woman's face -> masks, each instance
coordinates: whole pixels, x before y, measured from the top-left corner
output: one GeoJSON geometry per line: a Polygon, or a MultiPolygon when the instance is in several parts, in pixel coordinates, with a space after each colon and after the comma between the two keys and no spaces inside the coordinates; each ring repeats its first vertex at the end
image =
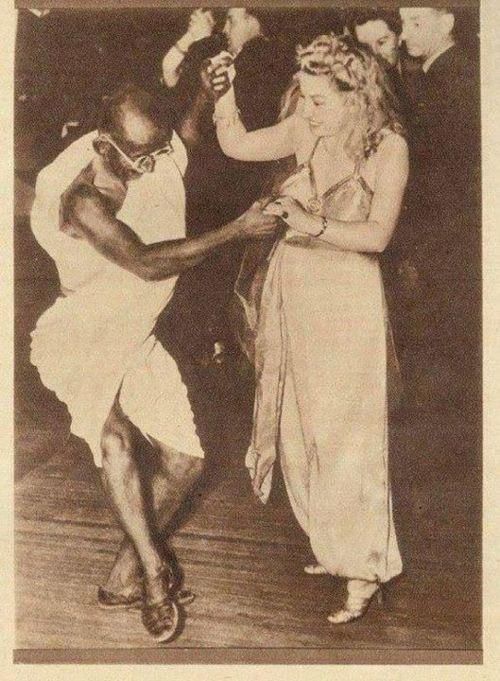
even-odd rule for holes
{"type": "Polygon", "coordinates": [[[319,137],[334,135],[338,133],[346,119],[346,94],[338,90],[334,82],[327,75],[313,75],[301,72],[298,77],[301,91],[301,107],[302,115],[308,122],[312,133],[319,137]]]}

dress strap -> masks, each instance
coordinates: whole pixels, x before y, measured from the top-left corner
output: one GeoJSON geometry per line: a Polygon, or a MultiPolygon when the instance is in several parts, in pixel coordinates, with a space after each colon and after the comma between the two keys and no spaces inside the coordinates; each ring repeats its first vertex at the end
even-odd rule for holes
{"type": "Polygon", "coordinates": [[[357,179],[361,178],[361,166],[362,166],[365,159],[361,154],[357,159],[355,163],[355,166],[353,172],[353,177],[357,179]]]}
{"type": "Polygon", "coordinates": [[[310,166],[312,159],[315,153],[322,138],[318,137],[315,142],[307,160],[308,161],[305,161],[304,165],[308,165],[310,166]]]}

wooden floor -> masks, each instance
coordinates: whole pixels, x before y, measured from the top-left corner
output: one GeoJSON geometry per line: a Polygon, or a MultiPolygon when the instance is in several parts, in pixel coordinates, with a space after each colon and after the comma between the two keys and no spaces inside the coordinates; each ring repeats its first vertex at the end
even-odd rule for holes
{"type": "MultiPolygon", "coordinates": [[[[172,646],[191,647],[307,647],[471,649],[480,647],[478,503],[470,471],[465,467],[458,423],[454,428],[455,451],[439,451],[442,433],[438,419],[400,430],[396,487],[396,516],[406,571],[391,587],[385,607],[376,606],[358,623],[333,629],[325,620],[330,610],[341,603],[343,584],[328,577],[309,577],[301,569],[310,557],[305,537],[295,523],[281,485],[266,508],[252,497],[243,467],[242,431],[236,419],[227,424],[235,443],[230,455],[220,456],[223,464],[194,505],[172,542],[186,574],[186,583],[197,593],[197,600],[190,606],[184,633],[172,646]],[[420,446],[431,436],[433,448],[426,451],[420,446]]],[[[96,588],[104,580],[121,535],[105,503],[89,453],[75,439],[21,477],[16,484],[17,647],[22,648],[114,648],[151,646],[136,613],[102,613],[95,605],[96,588]]]]}
{"type": "MultiPolygon", "coordinates": [[[[481,648],[480,578],[481,484],[477,431],[459,417],[438,413],[401,418],[392,424],[391,448],[395,517],[406,572],[390,586],[384,607],[375,604],[361,621],[335,628],[326,621],[327,614],[342,602],[343,582],[327,577],[309,577],[301,568],[311,557],[306,538],[295,522],[279,477],[270,503],[263,507],[252,495],[243,464],[251,417],[250,390],[231,392],[231,375],[214,369],[206,372],[206,389],[199,395],[211,433],[209,478],[172,540],[186,576],[186,584],[198,594],[195,602],[189,606],[184,631],[169,647],[186,649],[233,648],[328,650],[333,649],[477,650],[481,648]]],[[[96,588],[104,581],[121,536],[103,497],[89,451],[80,441],[67,437],[67,414],[42,387],[27,360],[27,338],[36,318],[50,299],[50,286],[44,287],[46,262],[25,258],[21,247],[17,281],[17,343],[18,365],[16,379],[17,430],[16,479],[16,580],[17,648],[25,650],[156,648],[144,632],[138,613],[105,613],[96,607],[96,588]],[[31,294],[35,273],[40,290],[38,297],[31,294]]]]}

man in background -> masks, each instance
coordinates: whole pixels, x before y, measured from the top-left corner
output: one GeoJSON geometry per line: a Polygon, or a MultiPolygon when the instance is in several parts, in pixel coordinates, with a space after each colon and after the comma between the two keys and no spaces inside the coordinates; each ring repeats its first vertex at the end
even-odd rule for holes
{"type": "Polygon", "coordinates": [[[402,24],[401,40],[405,42],[408,54],[421,60],[416,102],[408,121],[412,169],[407,195],[409,226],[404,235],[407,269],[412,275],[417,296],[416,303],[408,310],[415,335],[411,342],[414,361],[412,372],[422,402],[452,406],[462,409],[479,399],[480,285],[481,278],[480,255],[480,113],[479,70],[455,39],[456,15],[452,8],[409,7],[400,9],[402,24]],[[430,374],[421,382],[425,367],[430,367],[430,374]]]}
{"type": "Polygon", "coordinates": [[[347,23],[347,29],[360,44],[370,49],[370,51],[382,60],[394,92],[399,102],[401,115],[406,120],[410,114],[411,102],[413,90],[412,73],[419,67],[414,60],[409,59],[400,46],[401,20],[397,13],[383,8],[356,9],[348,14],[347,23]]]}
{"type": "MultiPolygon", "coordinates": [[[[276,14],[253,8],[229,8],[223,17],[218,17],[209,10],[198,9],[190,17],[187,29],[167,53],[162,64],[164,84],[171,89],[176,103],[179,119],[177,128],[189,149],[189,162],[186,174],[186,217],[188,234],[198,234],[212,230],[244,212],[264,191],[273,174],[274,164],[240,162],[226,157],[219,148],[212,120],[213,102],[211,93],[202,86],[200,72],[207,59],[227,49],[234,60],[236,75],[234,84],[238,106],[247,129],[252,130],[273,124],[278,118],[284,85],[294,69],[293,51],[271,36],[281,29],[276,14]]],[[[206,364],[212,355],[216,360],[223,360],[223,349],[232,347],[232,339],[226,314],[243,253],[240,246],[230,246],[180,281],[176,326],[179,341],[197,361],[206,364]],[[204,300],[197,309],[192,301],[188,306],[182,303],[184,288],[189,301],[204,300]]],[[[159,323],[159,332],[162,337],[162,318],[159,323]]]]}

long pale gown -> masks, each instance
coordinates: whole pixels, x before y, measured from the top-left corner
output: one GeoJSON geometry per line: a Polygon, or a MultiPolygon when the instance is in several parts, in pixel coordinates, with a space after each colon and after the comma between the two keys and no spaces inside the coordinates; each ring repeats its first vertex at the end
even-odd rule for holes
{"type": "MultiPolygon", "coordinates": [[[[401,573],[402,565],[393,522],[388,466],[387,343],[389,337],[383,286],[377,256],[339,250],[319,239],[289,232],[288,236],[279,242],[271,258],[262,294],[255,346],[257,383],[252,440],[246,460],[252,479],[258,471],[264,478],[257,492],[265,503],[270,492],[273,463],[279,451],[284,479],[292,508],[300,524],[309,537],[312,550],[318,562],[332,574],[349,578],[384,582],[401,573]]],[[[320,215],[344,221],[366,221],[369,215],[373,193],[360,173],[359,164],[355,171],[320,196],[320,215]]],[[[305,207],[313,195],[310,162],[305,162],[283,186],[281,193],[295,198],[305,207]]]]}
{"type": "MultiPolygon", "coordinates": [[[[56,263],[63,294],[40,318],[32,334],[31,361],[38,369],[42,382],[66,404],[71,417],[71,431],[88,443],[97,466],[103,465],[100,443],[102,429],[117,395],[123,412],[144,434],[186,454],[203,458],[203,452],[194,424],[190,404],[176,364],[152,333],[157,317],[171,298],[177,277],[173,276],[163,281],[147,282],[106,259],[84,239],[73,238],[59,229],[60,196],[86,165],[97,158],[92,146],[96,131],[77,140],[40,173],[36,187],[36,197],[31,216],[31,226],[37,240],[56,263]]],[[[185,237],[185,198],[183,175],[187,161],[185,149],[180,139],[174,134],[172,155],[158,157],[154,172],[129,182],[125,199],[117,217],[130,226],[145,244],[185,237]]],[[[97,187],[100,181],[98,169],[94,182],[97,187]]]]}

